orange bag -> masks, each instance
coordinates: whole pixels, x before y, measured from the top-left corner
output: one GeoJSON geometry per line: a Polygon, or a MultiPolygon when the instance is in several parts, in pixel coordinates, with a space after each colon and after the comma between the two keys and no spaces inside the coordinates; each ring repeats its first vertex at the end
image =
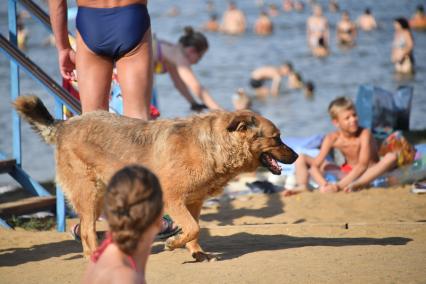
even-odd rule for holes
{"type": "Polygon", "coordinates": [[[401,131],[396,131],[389,135],[382,143],[379,150],[379,155],[382,156],[386,155],[388,153],[396,153],[398,158],[397,165],[400,166],[410,164],[414,161],[415,156],[416,152],[415,149],[407,140],[402,134],[401,131]]]}

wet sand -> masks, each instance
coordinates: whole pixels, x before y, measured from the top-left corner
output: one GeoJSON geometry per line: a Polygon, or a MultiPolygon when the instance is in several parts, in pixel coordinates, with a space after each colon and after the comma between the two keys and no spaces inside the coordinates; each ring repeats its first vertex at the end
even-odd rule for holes
{"type": "MultiPolygon", "coordinates": [[[[284,199],[280,194],[243,196],[235,200],[222,199],[220,208],[205,208],[202,213],[201,228],[201,244],[205,250],[217,254],[221,260],[211,263],[193,263],[187,250],[163,251],[163,242],[155,242],[148,266],[147,283],[343,283],[424,283],[426,276],[425,264],[426,248],[426,195],[417,195],[410,193],[410,186],[393,189],[376,189],[350,194],[332,194],[308,193],[284,199]]],[[[0,229],[0,283],[79,283],[87,261],[82,258],[80,245],[71,239],[69,233],[58,233],[54,231],[32,232],[19,229],[12,231],[0,229]]],[[[69,219],[68,225],[78,221],[69,219]]]]}

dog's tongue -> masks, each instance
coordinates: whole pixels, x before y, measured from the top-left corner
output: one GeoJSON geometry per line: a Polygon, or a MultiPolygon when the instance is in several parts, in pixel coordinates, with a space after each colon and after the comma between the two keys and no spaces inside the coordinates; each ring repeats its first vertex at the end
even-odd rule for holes
{"type": "Polygon", "coordinates": [[[278,171],[280,172],[281,171],[281,167],[278,165],[277,161],[270,156],[268,154],[268,158],[271,168],[278,172],[278,171]]]}
{"type": "Polygon", "coordinates": [[[263,160],[265,165],[272,173],[277,175],[281,174],[281,168],[278,164],[276,160],[270,155],[266,153],[263,153],[262,156],[262,160],[263,160]]]}

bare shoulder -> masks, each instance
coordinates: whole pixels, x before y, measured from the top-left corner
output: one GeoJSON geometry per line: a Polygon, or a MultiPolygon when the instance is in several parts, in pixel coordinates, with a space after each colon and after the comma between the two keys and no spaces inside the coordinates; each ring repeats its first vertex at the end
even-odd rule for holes
{"type": "Polygon", "coordinates": [[[256,69],[252,72],[252,76],[259,78],[263,78],[272,77],[277,74],[279,74],[277,70],[278,69],[273,66],[263,66],[256,69]]]}
{"type": "Polygon", "coordinates": [[[339,135],[338,131],[334,131],[329,133],[325,136],[324,141],[327,141],[333,145],[334,145],[337,140],[339,136],[339,135]]]}
{"type": "Polygon", "coordinates": [[[189,66],[190,65],[182,50],[179,46],[172,44],[165,44],[163,48],[162,49],[164,58],[170,63],[177,66],[187,65],[189,66]]]}
{"type": "Polygon", "coordinates": [[[362,138],[366,139],[370,139],[372,136],[372,135],[371,131],[367,128],[362,128],[360,131],[359,137],[362,139],[362,138]]]}

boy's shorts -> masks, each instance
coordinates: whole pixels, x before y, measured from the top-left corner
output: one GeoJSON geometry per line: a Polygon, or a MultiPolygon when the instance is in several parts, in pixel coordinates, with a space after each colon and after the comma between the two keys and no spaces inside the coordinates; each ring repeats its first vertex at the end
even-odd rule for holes
{"type": "Polygon", "coordinates": [[[352,172],[352,166],[348,164],[344,163],[346,164],[341,165],[340,168],[341,171],[346,174],[350,172],[351,170],[352,172]]]}

